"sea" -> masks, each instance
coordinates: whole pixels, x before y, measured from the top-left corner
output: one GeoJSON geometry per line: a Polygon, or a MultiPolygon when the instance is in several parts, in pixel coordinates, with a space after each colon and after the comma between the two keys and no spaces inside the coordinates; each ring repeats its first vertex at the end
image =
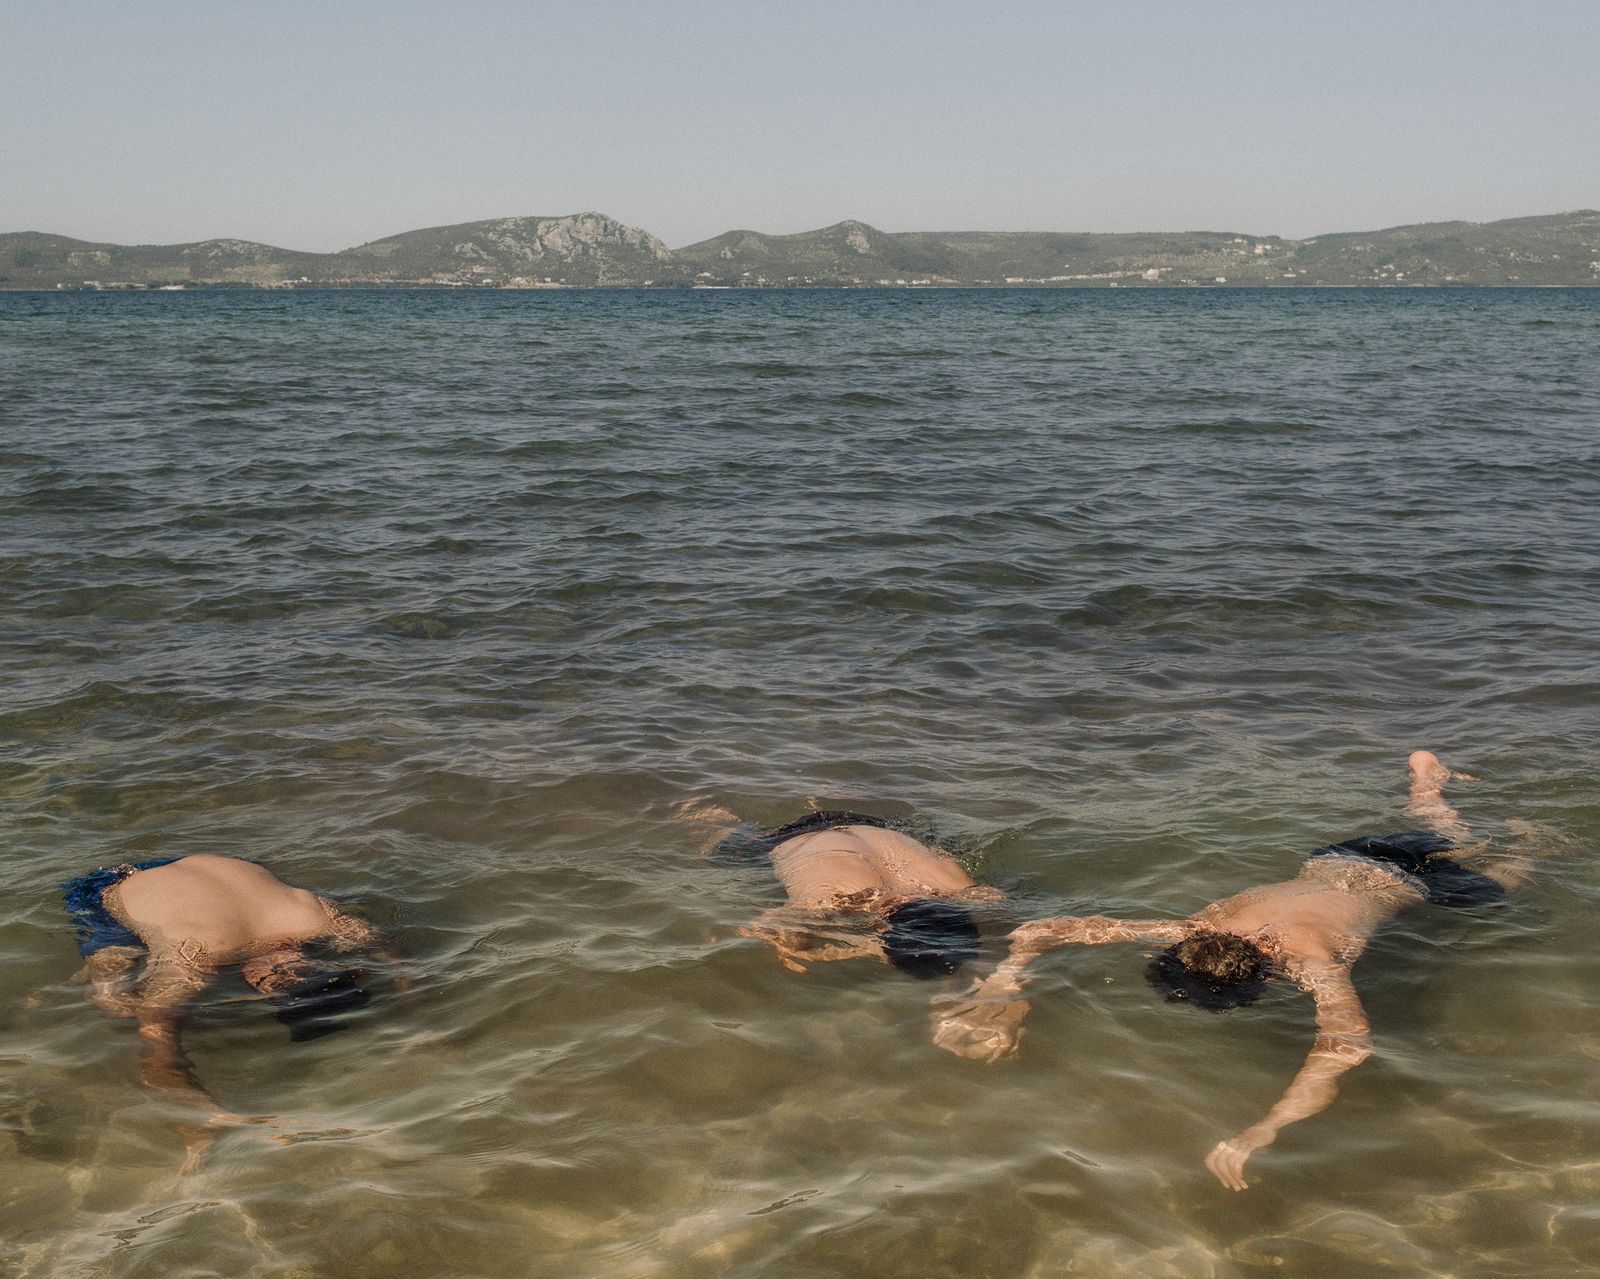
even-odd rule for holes
{"type": "Polygon", "coordinates": [[[1600,1269],[1600,949],[1600,290],[277,291],[0,295],[0,1272],[21,1279],[91,1276],[922,1279],[1571,1276],[1600,1269]],[[1248,886],[1291,878],[1314,846],[1407,827],[1405,758],[1422,747],[1475,778],[1447,791],[1476,837],[1532,851],[1531,878],[1500,907],[1415,909],[1383,929],[1354,970],[1376,1045],[1330,1107],[1253,1156],[1245,1192],[1224,1190],[1201,1160],[1273,1105],[1313,1042],[1311,1003],[1288,982],[1227,1014],[1168,1004],[1147,983],[1139,944],[1065,948],[1040,960],[1018,1055],[987,1065],[936,1048],[931,1020],[1001,957],[1013,926],[1059,913],[1178,918],[1248,886]],[[193,1011],[183,1044],[219,1106],[268,1123],[225,1130],[198,1171],[182,1175],[181,1108],[140,1083],[135,1027],[86,1003],[60,884],[97,866],[198,852],[249,858],[369,919],[397,940],[417,980],[407,1000],[375,964],[372,1001],[335,1034],[296,1044],[237,975],[225,972],[193,1011]],[[923,834],[1006,897],[978,909],[983,954],[956,977],[921,981],[865,959],[792,973],[740,929],[783,900],[771,870],[707,856],[709,809],[770,826],[817,807],[871,813],[923,834]]]}

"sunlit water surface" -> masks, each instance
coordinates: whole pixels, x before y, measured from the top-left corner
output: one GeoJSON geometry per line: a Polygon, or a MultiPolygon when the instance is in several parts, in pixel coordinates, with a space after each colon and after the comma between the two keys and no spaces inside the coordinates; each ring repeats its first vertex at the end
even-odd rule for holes
{"type": "Polygon", "coordinates": [[[1600,1265],[1600,1065],[1596,762],[1600,757],[1600,292],[946,293],[0,295],[0,849],[0,1271],[19,1276],[940,1276],[1571,1275],[1600,1265]],[[1180,915],[1247,885],[1290,876],[1315,844],[1403,826],[1404,754],[1422,744],[1483,779],[1454,793],[1482,834],[1534,821],[1550,852],[1520,898],[1501,910],[1421,910],[1385,931],[1356,970],[1379,1048],[1331,1108],[1256,1157],[1247,1193],[1221,1190],[1200,1159],[1273,1102],[1311,1043],[1310,1008],[1292,989],[1222,1017],[1167,1006],[1144,984],[1139,947],[1058,952],[1043,963],[1020,1057],[985,1067],[931,1046],[928,985],[863,962],[790,975],[736,928],[779,899],[769,875],[709,863],[673,806],[695,796],[772,823],[820,803],[908,818],[1013,897],[984,917],[990,964],[1015,920],[1061,910],[1180,915]],[[381,996],[347,1032],[296,1046],[237,981],[220,985],[187,1034],[200,1075],[227,1107],[287,1124],[289,1144],[236,1131],[187,1179],[170,1107],[138,1086],[135,1034],[58,988],[77,963],[57,883],[98,864],[193,851],[239,854],[347,902],[397,935],[424,973],[416,1010],[381,996]]]}

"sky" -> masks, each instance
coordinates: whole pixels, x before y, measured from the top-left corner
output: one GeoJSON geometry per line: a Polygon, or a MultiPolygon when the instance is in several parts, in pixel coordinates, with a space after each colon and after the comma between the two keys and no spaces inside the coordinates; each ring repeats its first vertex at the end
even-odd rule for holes
{"type": "Polygon", "coordinates": [[[0,0],[0,231],[35,230],[115,243],[172,243],[227,236],[326,252],[406,230],[502,216],[600,211],[680,246],[738,227],[787,234],[855,217],[886,230],[1228,230],[1295,237],[1456,218],[1478,221],[1600,206],[1600,0],[1324,0],[1311,4],[1171,0],[704,2],[257,0],[0,0]]]}

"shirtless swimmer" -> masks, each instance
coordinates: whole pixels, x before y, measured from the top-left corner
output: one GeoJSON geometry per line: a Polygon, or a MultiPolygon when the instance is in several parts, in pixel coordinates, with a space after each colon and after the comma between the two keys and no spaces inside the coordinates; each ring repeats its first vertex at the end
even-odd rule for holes
{"type": "MultiPolygon", "coordinates": [[[[206,1117],[182,1129],[187,1151],[184,1171],[195,1169],[221,1127],[255,1122],[224,1112],[199,1083],[179,1036],[195,1000],[223,970],[233,967],[272,1004],[295,1040],[312,1038],[337,1028],[336,1016],[367,1003],[361,971],[340,959],[363,952],[392,963],[404,959],[377,928],[338,909],[330,900],[284,883],[258,864],[227,857],[196,855],[101,869],[65,884],[67,907],[77,926],[90,1002],[114,1016],[136,1018],[142,1047],[141,1082],[195,1106],[206,1117]]],[[[395,985],[404,990],[409,980],[403,972],[395,985]]]]}
{"type": "MultiPolygon", "coordinates": [[[[712,855],[748,864],[768,862],[787,893],[785,905],[765,912],[739,933],[771,944],[782,966],[803,973],[806,964],[871,957],[924,980],[949,975],[978,954],[978,930],[968,905],[1003,900],[1000,890],[977,884],[953,857],[873,817],[847,812],[817,811],[779,827],[760,831],[746,826],[723,839],[712,855]]],[[[703,809],[682,814],[702,820],[737,820],[723,810],[703,809]]]]}
{"type": "Polygon", "coordinates": [[[1285,1092],[1261,1120],[1213,1148],[1204,1163],[1228,1189],[1246,1189],[1243,1168],[1253,1152],[1272,1143],[1283,1127],[1321,1112],[1336,1098],[1339,1077],[1372,1055],[1369,1023],[1349,974],[1377,927],[1404,911],[1428,901],[1453,907],[1497,901],[1527,876],[1530,862],[1520,854],[1483,858],[1483,845],[1457,850],[1470,832],[1442,795],[1445,781],[1473,779],[1447,770],[1431,752],[1417,751],[1409,757],[1411,785],[1408,811],[1431,829],[1353,840],[1316,849],[1295,879],[1253,889],[1213,904],[1183,920],[1130,920],[1098,916],[1043,919],[1022,925],[1012,933],[1010,954],[987,980],[980,982],[936,1025],[935,1043],[958,1055],[992,1061],[1016,1052],[1027,1003],[1017,998],[1030,979],[1022,975],[1031,961],[1062,945],[1154,941],[1169,946],[1150,963],[1148,979],[1170,999],[1217,1011],[1250,1003],[1268,979],[1281,974],[1308,992],[1315,1002],[1317,1033],[1311,1052],[1285,1092]],[[1480,863],[1472,871],[1444,853],[1462,851],[1480,863]]]}

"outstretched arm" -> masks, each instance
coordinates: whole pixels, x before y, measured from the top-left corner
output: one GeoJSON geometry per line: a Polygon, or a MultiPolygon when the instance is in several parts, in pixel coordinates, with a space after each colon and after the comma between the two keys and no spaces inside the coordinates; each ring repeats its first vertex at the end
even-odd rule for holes
{"type": "Polygon", "coordinates": [[[144,981],[136,1011],[141,1047],[141,1083],[215,1110],[215,1102],[198,1082],[191,1063],[181,1044],[181,1030],[191,1005],[207,984],[207,974],[175,960],[154,963],[144,981]]]}
{"type": "Polygon", "coordinates": [[[858,931],[825,928],[825,914],[786,906],[766,911],[748,926],[738,929],[738,935],[764,941],[773,946],[781,966],[800,974],[807,971],[806,964],[867,957],[887,961],[879,937],[862,937],[858,931]],[[839,944],[818,945],[819,941],[830,939],[839,944]]]}
{"type": "Polygon", "coordinates": [[[179,1126],[187,1149],[183,1172],[194,1171],[216,1137],[219,1126],[240,1121],[222,1110],[199,1082],[179,1036],[188,1011],[209,980],[210,974],[173,958],[154,961],[144,980],[136,1012],[141,1043],[141,1082],[201,1111],[205,1118],[179,1126]]]}
{"type": "Polygon", "coordinates": [[[948,1051],[979,1060],[995,1061],[1016,1051],[1022,1033],[1020,1024],[1029,1004],[1017,998],[1030,979],[1023,976],[1028,965],[1039,956],[1066,944],[1094,945],[1115,942],[1177,942],[1187,936],[1193,926],[1186,920],[1123,920],[1103,916],[1048,918],[1023,924],[1013,931],[1009,953],[990,977],[978,983],[935,1023],[934,1043],[948,1051]]]}
{"type": "Polygon", "coordinates": [[[1243,1166],[1254,1151],[1272,1143],[1282,1128],[1323,1111],[1337,1098],[1339,1076],[1366,1060],[1372,1053],[1369,1022],[1349,977],[1348,966],[1327,962],[1304,967],[1298,978],[1314,997],[1318,1032],[1311,1053],[1278,1101],[1259,1122],[1216,1146],[1205,1159],[1206,1167],[1228,1188],[1241,1191],[1248,1186],[1243,1177],[1243,1166]]]}

